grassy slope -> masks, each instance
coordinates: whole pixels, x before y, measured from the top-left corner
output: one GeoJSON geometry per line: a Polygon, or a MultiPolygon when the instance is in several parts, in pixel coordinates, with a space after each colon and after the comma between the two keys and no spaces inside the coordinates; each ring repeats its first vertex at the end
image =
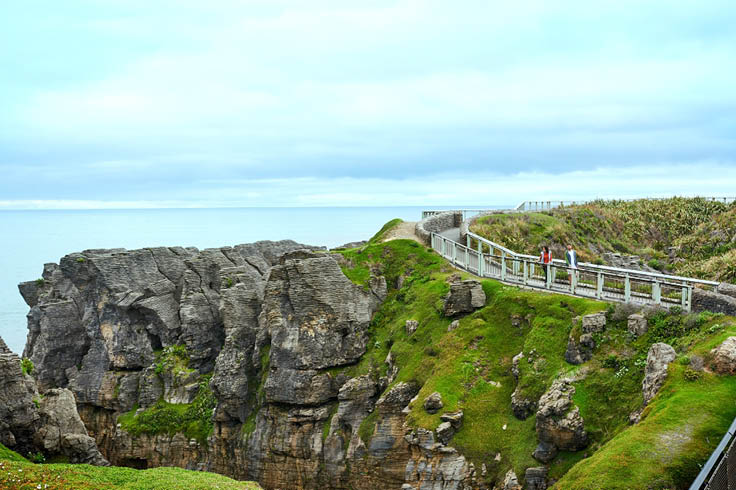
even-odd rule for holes
{"type": "MultiPolygon", "coordinates": [[[[539,398],[556,376],[584,369],[587,373],[576,385],[575,403],[579,406],[592,442],[584,452],[560,454],[550,467],[550,477],[559,478],[568,473],[565,482],[573,488],[602,488],[589,479],[577,484],[575,475],[601,475],[585,467],[598,460],[606,461],[631,452],[637,432],[652,438],[673,438],[666,431],[691,430],[687,445],[692,454],[670,450],[665,479],[670,486],[681,486],[706,459],[735,414],[736,382],[731,378],[707,374],[697,382],[685,381],[682,374],[687,366],[673,365],[674,397],[664,396],[672,390],[670,383],[645,413],[644,421],[630,428],[627,416],[642,404],[641,387],[647,350],[653,342],[665,341],[674,346],[681,356],[704,353],[736,330],[732,319],[715,315],[652,315],[649,333],[633,342],[626,333],[626,308],[609,306],[607,331],[596,335],[597,346],[593,360],[578,368],[564,363],[564,353],[573,317],[607,308],[604,304],[577,298],[524,291],[489,280],[481,281],[488,298],[485,307],[460,319],[460,328],[446,332],[451,319],[442,316],[442,297],[450,290],[445,280],[454,271],[433,252],[411,241],[399,240],[341,252],[352,263],[343,270],[354,281],[362,285],[370,278],[370,268],[382,270],[389,283],[389,296],[373,320],[368,351],[358,365],[342,369],[351,375],[373,373],[376,377],[385,374],[384,360],[390,349],[400,369],[396,382],[414,380],[423,385],[418,401],[411,409],[408,421],[412,426],[433,429],[439,424],[439,414],[429,415],[421,408],[422,399],[435,390],[443,394],[444,412],[461,409],[466,413],[463,427],[451,442],[477,466],[487,464],[489,480],[501,478],[510,466],[521,476],[525,468],[539,465],[530,455],[536,444],[533,416],[521,422],[511,413],[510,396],[516,385],[510,372],[511,358],[521,350],[527,355],[534,348],[539,355],[535,363],[521,362],[521,389],[532,398],[539,398]],[[419,328],[410,338],[405,331],[405,321],[418,320],[419,328]],[[711,414],[692,424],[683,414],[695,419],[699,410],[711,414]],[[406,278],[401,289],[393,287],[403,274],[406,278]],[[710,388],[720,395],[716,400],[706,395],[710,388]],[[661,419],[656,414],[663,410],[670,415],[661,419]],[[518,327],[512,326],[512,318],[522,322],[518,327]],[[667,427],[655,421],[667,419],[667,427]],[[500,464],[493,459],[500,452],[500,464]]],[[[663,466],[650,464],[637,465],[640,480],[656,486],[663,466]]],[[[366,440],[373,434],[375,419],[372,415],[361,426],[361,436],[366,440]]],[[[613,470],[600,481],[613,482],[617,477],[613,470]]],[[[625,488],[641,488],[630,483],[625,488]]]]}
{"type": "Polygon", "coordinates": [[[600,201],[543,212],[493,215],[481,218],[471,227],[474,232],[497,241],[516,251],[536,254],[542,244],[550,244],[560,258],[563,245],[573,243],[583,261],[600,262],[600,253],[608,251],[639,255],[654,268],[721,280],[736,281],[736,204],[727,205],[696,198],[672,198],[663,200],[613,201],[600,201]],[[667,247],[681,247],[677,260],[669,262],[667,247]]]}
{"type": "MultiPolygon", "coordinates": [[[[490,479],[501,477],[510,465],[523,475],[523,469],[536,464],[530,456],[536,444],[533,417],[521,422],[513,416],[509,399],[516,385],[510,371],[512,357],[520,351],[528,352],[535,348],[544,361],[522,366],[521,382],[530,397],[539,397],[555,376],[570,369],[564,362],[563,357],[572,317],[604,309],[604,304],[581,299],[527,292],[492,281],[482,281],[487,297],[487,306],[461,319],[459,328],[449,333],[447,329],[452,319],[442,316],[442,297],[450,290],[445,279],[454,271],[437,255],[411,240],[397,240],[342,252],[355,265],[344,270],[357,283],[367,281],[370,267],[381,267],[390,285],[395,285],[399,276],[409,274],[401,289],[390,288],[388,299],[374,318],[368,350],[359,364],[342,370],[353,376],[368,373],[378,376],[385,373],[384,361],[390,349],[400,370],[396,381],[416,381],[424,386],[408,418],[412,426],[434,429],[440,423],[439,414],[429,415],[421,408],[421,400],[436,390],[442,394],[444,405],[442,412],[462,409],[465,414],[463,427],[453,439],[453,444],[478,465],[486,463],[490,479]],[[407,336],[404,325],[407,320],[417,320],[420,326],[411,337],[407,336]],[[512,316],[524,318],[520,327],[512,327],[512,316]],[[493,460],[499,452],[502,458],[498,463],[493,460]]],[[[361,426],[360,435],[366,440],[373,434],[375,418],[371,415],[361,426]]]]}
{"type": "Polygon", "coordinates": [[[0,460],[0,487],[4,489],[34,489],[39,488],[80,490],[85,489],[175,490],[204,489],[260,489],[257,484],[250,482],[241,482],[213,473],[190,471],[177,468],[160,468],[145,470],[117,467],[96,467],[88,465],[53,464],[46,465],[4,460],[0,460]]]}
{"type": "MultiPolygon", "coordinates": [[[[620,432],[591,456],[573,467],[554,488],[569,489],[687,488],[727,429],[736,414],[736,377],[703,373],[698,381],[689,381],[683,376],[688,367],[679,361],[670,365],[667,381],[657,396],[647,408],[643,421],[620,432]]],[[[687,352],[707,357],[709,350],[731,335],[736,335],[736,326],[729,320],[716,334],[707,334],[715,326],[724,325],[723,319],[717,319],[702,326],[692,337],[695,343],[687,352]]]]}
{"type": "Polygon", "coordinates": [[[32,464],[20,455],[0,444],[0,489],[34,489],[38,488],[61,489],[134,489],[138,490],[151,489],[170,490],[180,489],[185,490],[194,489],[234,489],[255,490],[262,487],[254,483],[236,481],[218,474],[185,470],[177,468],[160,468],[144,470],[116,467],[98,467],[87,465],[55,464],[32,464]]]}

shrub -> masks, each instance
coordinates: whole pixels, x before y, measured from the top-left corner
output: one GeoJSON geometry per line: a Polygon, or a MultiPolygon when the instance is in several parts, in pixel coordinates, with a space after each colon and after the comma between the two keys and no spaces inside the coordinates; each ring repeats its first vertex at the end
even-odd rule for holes
{"type": "Polygon", "coordinates": [[[82,263],[86,262],[86,259],[83,257],[78,257],[76,260],[77,263],[82,263]]]}
{"type": "Polygon", "coordinates": [[[36,280],[36,285],[39,287],[43,287],[45,283],[45,280],[42,278],[40,278],[36,280]]]}
{"type": "Polygon", "coordinates": [[[21,369],[23,374],[31,375],[34,369],[34,365],[32,361],[30,359],[24,358],[20,361],[21,363],[21,369]]]}
{"type": "Polygon", "coordinates": [[[696,381],[701,378],[701,373],[690,368],[686,368],[683,375],[686,380],[691,382],[696,381]]]}
{"type": "Polygon", "coordinates": [[[621,364],[620,360],[618,358],[615,354],[610,354],[604,359],[602,364],[606,368],[610,368],[614,370],[618,370],[621,364]]]}
{"type": "Polygon", "coordinates": [[[35,452],[37,453],[29,453],[28,455],[28,459],[33,462],[39,464],[43,464],[46,460],[45,455],[40,451],[35,452]]]}
{"type": "Polygon", "coordinates": [[[231,287],[234,285],[234,281],[233,279],[229,277],[225,277],[224,280],[224,288],[226,288],[226,289],[231,287]]]}
{"type": "Polygon", "coordinates": [[[683,356],[679,359],[679,363],[683,365],[689,365],[691,362],[691,360],[689,356],[683,356]]]}

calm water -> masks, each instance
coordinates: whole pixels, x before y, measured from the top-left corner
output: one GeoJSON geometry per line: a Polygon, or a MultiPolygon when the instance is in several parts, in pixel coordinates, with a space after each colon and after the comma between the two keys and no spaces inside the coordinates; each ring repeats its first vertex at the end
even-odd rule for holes
{"type": "Polygon", "coordinates": [[[421,217],[421,207],[362,207],[358,208],[257,208],[209,209],[107,210],[38,211],[0,211],[0,228],[2,232],[2,243],[0,253],[0,334],[12,350],[20,354],[24,346],[27,331],[25,315],[29,311],[17,289],[18,282],[33,280],[41,276],[44,262],[57,262],[65,254],[95,248],[112,248],[121,247],[129,249],[153,246],[194,246],[201,249],[265,240],[292,239],[301,243],[334,247],[348,242],[368,239],[386,222],[396,217],[415,222],[421,217]]]}

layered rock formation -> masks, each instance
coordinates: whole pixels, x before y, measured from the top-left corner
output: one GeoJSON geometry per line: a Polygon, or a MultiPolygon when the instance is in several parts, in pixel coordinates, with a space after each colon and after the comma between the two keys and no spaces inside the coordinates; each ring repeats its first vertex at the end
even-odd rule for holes
{"type": "MultiPolygon", "coordinates": [[[[43,405],[75,399],[82,419],[104,455],[114,464],[141,468],[170,465],[214,471],[238,478],[258,481],[266,488],[410,488],[453,489],[476,482],[475,470],[456,450],[443,444],[452,438],[451,430],[435,433],[406,427],[406,409],[421,387],[401,382],[389,389],[397,370],[390,353],[381,372],[350,378],[343,370],[359,362],[365,352],[370,321],[388,292],[385,279],[376,270],[364,289],[344,276],[334,256],[290,241],[257,243],[217,249],[170,248],[91,250],[64,256],[58,264],[46,264],[42,279],[18,286],[31,311],[28,316],[29,335],[24,355],[36,365],[37,385],[55,395],[43,405]],[[196,421],[212,428],[205,439],[187,435],[184,430],[171,434],[144,425],[145,415],[181,406],[177,413],[205,413],[196,421]],[[369,434],[361,436],[359,428],[370,415],[369,434]],[[211,418],[205,402],[214,399],[211,418]]],[[[47,430],[46,442],[80,450],[83,441],[58,438],[59,431],[47,430]]],[[[473,309],[482,306],[478,291],[465,285],[462,292],[473,309]]],[[[32,390],[21,383],[17,386],[18,398],[31,400],[32,390]]],[[[46,416],[48,428],[70,424],[46,416]]],[[[35,420],[18,420],[15,427],[34,426],[35,420]]],[[[445,421],[455,430],[460,421],[445,421]]]]}
{"type": "Polygon", "coordinates": [[[39,454],[46,456],[63,455],[72,463],[85,463],[104,466],[109,464],[97,449],[95,442],[88,434],[79,416],[72,393],[66,389],[50,389],[43,393],[38,392],[35,380],[29,375],[23,372],[20,358],[9,350],[0,337],[0,443],[24,455],[39,454]]]}

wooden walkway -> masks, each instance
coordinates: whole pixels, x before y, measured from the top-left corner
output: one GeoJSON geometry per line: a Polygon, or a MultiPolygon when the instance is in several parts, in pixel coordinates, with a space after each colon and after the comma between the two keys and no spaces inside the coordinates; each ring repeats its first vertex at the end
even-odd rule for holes
{"type": "Polygon", "coordinates": [[[623,302],[644,305],[661,305],[665,307],[678,306],[690,312],[692,304],[692,291],[694,287],[713,288],[719,284],[716,282],[644,271],[617,268],[585,263],[581,263],[577,269],[570,269],[563,261],[555,260],[545,268],[538,261],[538,257],[516,253],[496,243],[469,232],[464,244],[459,242],[461,238],[459,228],[452,228],[439,233],[431,233],[431,247],[457,268],[482,277],[492,278],[506,283],[528,288],[612,302],[623,302]]]}

